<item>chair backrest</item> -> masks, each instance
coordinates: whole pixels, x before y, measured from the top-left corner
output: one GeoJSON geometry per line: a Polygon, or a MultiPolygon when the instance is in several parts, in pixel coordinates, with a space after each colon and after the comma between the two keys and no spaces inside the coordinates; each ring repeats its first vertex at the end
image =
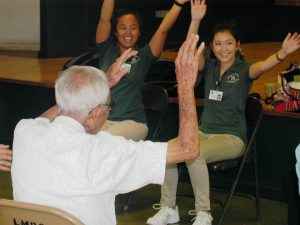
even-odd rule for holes
{"type": "Polygon", "coordinates": [[[19,225],[23,224],[30,225],[85,225],[81,221],[74,216],[69,213],[59,209],[52,207],[42,205],[27,203],[4,199],[0,199],[0,225],[11,225],[9,224],[19,225]]]}
{"type": "Polygon", "coordinates": [[[248,145],[252,145],[253,140],[256,136],[256,134],[263,116],[263,107],[260,101],[257,99],[251,96],[248,96],[246,104],[245,114],[247,126],[247,133],[248,141],[248,145]]]}
{"type": "Polygon", "coordinates": [[[170,59],[160,58],[153,62],[147,75],[145,79],[145,82],[148,83],[154,81],[167,81],[176,82],[175,65],[175,64],[174,60],[170,59]]]}
{"type": "Polygon", "coordinates": [[[63,66],[62,70],[64,70],[74,65],[88,66],[92,66],[96,68],[98,68],[99,57],[98,50],[96,49],[94,49],[87,52],[85,52],[79,55],[68,60],[63,66]]]}
{"type": "Polygon", "coordinates": [[[167,91],[168,95],[174,97],[178,96],[177,91],[177,85],[175,69],[175,64],[174,60],[170,59],[160,58],[153,62],[147,75],[144,82],[150,84],[151,84],[162,87],[167,91]]]}
{"type": "Polygon", "coordinates": [[[147,84],[143,84],[142,89],[142,95],[146,116],[148,128],[149,129],[148,134],[146,138],[148,140],[156,141],[160,138],[159,137],[161,129],[161,125],[162,119],[166,111],[168,103],[168,95],[165,89],[159,86],[147,84]]]}

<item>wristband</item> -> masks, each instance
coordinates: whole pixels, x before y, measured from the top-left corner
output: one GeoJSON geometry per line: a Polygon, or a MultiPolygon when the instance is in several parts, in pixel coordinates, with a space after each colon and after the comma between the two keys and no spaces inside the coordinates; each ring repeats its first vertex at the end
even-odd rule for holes
{"type": "Polygon", "coordinates": [[[278,53],[277,51],[276,55],[276,59],[281,62],[285,61],[283,60],[285,59],[279,58],[278,53]]]}
{"type": "Polygon", "coordinates": [[[176,0],[175,0],[174,3],[176,5],[182,8],[182,7],[185,5],[180,3],[176,0]]]}

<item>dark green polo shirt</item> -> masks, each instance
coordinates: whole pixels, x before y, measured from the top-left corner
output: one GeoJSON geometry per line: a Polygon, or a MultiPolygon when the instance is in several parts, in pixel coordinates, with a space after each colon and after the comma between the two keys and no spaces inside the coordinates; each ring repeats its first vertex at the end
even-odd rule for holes
{"type": "MultiPolygon", "coordinates": [[[[115,121],[132,120],[142,123],[146,123],[146,119],[143,104],[142,105],[141,87],[153,61],[157,58],[153,56],[148,43],[142,48],[138,48],[138,55],[134,59],[130,59],[128,63],[131,64],[130,72],[123,77],[116,86],[111,89],[111,101],[114,105],[109,115],[109,120],[115,121]]],[[[104,42],[97,45],[99,52],[99,68],[105,72],[107,71],[109,67],[113,64],[120,55],[120,52],[118,44],[114,42],[112,38],[110,38],[104,42]]]]}
{"type": "Polygon", "coordinates": [[[201,73],[205,81],[205,103],[203,115],[200,127],[200,130],[209,134],[230,134],[239,137],[246,145],[247,141],[247,132],[245,116],[244,111],[245,113],[246,100],[252,85],[252,81],[249,77],[249,67],[250,65],[237,55],[236,61],[224,74],[220,80],[220,62],[216,59],[206,59],[203,71],[201,73]],[[210,90],[217,90],[223,92],[222,100],[220,101],[209,99],[210,90]]]}

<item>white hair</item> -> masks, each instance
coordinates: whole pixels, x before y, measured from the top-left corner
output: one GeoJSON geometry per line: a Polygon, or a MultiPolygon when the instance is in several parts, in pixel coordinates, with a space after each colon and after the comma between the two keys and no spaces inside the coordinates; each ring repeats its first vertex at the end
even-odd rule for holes
{"type": "Polygon", "coordinates": [[[72,66],[61,73],[56,81],[55,86],[55,96],[57,105],[60,112],[66,112],[71,114],[75,114],[83,118],[87,116],[90,111],[100,104],[107,104],[110,93],[110,89],[104,72],[93,67],[87,66],[72,66]]]}

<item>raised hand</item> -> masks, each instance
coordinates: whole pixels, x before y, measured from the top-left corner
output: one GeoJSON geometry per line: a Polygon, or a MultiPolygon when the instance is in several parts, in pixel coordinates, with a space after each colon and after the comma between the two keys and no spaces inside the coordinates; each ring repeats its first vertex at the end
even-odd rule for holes
{"type": "Polygon", "coordinates": [[[205,4],[205,0],[190,0],[191,6],[191,16],[192,20],[202,20],[206,13],[207,5],[205,4]]]}
{"type": "Polygon", "coordinates": [[[183,86],[194,87],[197,77],[198,70],[199,58],[203,50],[205,45],[203,41],[199,47],[198,49],[197,47],[197,43],[199,39],[199,36],[194,34],[187,40],[186,40],[180,48],[177,56],[175,61],[176,69],[176,75],[177,81],[179,86],[183,86]]]}
{"type": "Polygon", "coordinates": [[[12,151],[10,150],[8,145],[6,145],[0,144],[0,170],[6,171],[10,171],[12,159],[12,151]]]}
{"type": "Polygon", "coordinates": [[[136,55],[138,52],[129,48],[116,60],[116,62],[111,65],[106,74],[110,88],[116,85],[120,80],[123,76],[129,72],[129,68],[125,66],[126,67],[122,67],[122,66],[126,61],[128,59],[136,55]]]}
{"type": "Polygon", "coordinates": [[[282,44],[282,50],[285,51],[286,55],[287,55],[297,50],[300,46],[300,34],[294,33],[295,34],[288,33],[288,34],[284,40],[282,44]]]}

